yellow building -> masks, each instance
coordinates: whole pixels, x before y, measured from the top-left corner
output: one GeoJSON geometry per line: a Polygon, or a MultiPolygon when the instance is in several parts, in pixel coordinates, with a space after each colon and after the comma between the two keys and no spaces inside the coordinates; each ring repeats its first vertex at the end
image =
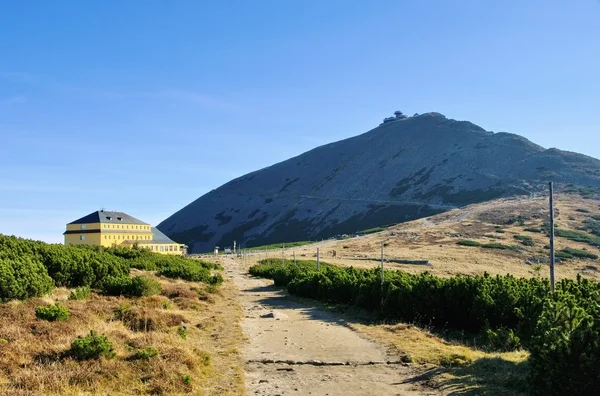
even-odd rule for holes
{"type": "Polygon", "coordinates": [[[165,254],[182,255],[186,253],[186,246],[173,241],[156,228],[125,213],[100,210],[67,224],[64,234],[65,244],[81,244],[107,246],[132,247],[136,245],[140,248],[145,248],[154,252],[165,254]]]}

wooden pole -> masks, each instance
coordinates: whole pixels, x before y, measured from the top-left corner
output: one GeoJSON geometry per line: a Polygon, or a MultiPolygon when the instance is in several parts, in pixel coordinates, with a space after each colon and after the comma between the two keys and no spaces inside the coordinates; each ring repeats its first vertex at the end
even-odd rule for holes
{"type": "Polygon", "coordinates": [[[384,295],[384,283],[385,279],[384,272],[384,243],[382,240],[381,245],[381,288],[380,292],[381,298],[381,309],[383,313],[384,295]]]}
{"type": "Polygon", "coordinates": [[[319,248],[317,248],[317,271],[321,270],[320,269],[320,257],[319,248]]]}
{"type": "Polygon", "coordinates": [[[554,222],[554,216],[553,193],[553,182],[549,182],[549,196],[550,218],[550,276],[551,290],[553,294],[555,291],[555,248],[554,239],[555,235],[554,222]]]}

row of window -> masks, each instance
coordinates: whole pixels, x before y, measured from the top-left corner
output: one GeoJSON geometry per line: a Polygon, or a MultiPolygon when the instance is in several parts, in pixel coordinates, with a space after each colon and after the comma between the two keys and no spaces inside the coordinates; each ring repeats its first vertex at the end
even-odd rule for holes
{"type": "MultiPolygon", "coordinates": [[[[104,224],[103,223],[102,228],[107,229],[111,228],[114,229],[125,229],[150,230],[152,226],[140,225],[132,225],[108,224],[104,224]]],[[[82,229],[87,229],[87,225],[82,223],[81,228],[82,229]]]]}
{"type": "Polygon", "coordinates": [[[111,235],[105,234],[103,239],[108,239],[129,240],[127,239],[136,240],[150,240],[152,236],[145,235],[139,236],[141,235],[126,235],[128,236],[122,235],[111,235]]]}
{"type": "Polygon", "coordinates": [[[178,251],[177,247],[172,245],[166,246],[161,245],[155,246],[157,245],[152,245],[147,248],[153,251],[158,251],[162,252],[171,251],[178,251]]]}

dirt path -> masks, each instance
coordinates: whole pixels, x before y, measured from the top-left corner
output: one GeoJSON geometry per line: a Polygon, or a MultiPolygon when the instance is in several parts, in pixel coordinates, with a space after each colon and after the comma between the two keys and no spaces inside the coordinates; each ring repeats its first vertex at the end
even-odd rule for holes
{"type": "Polygon", "coordinates": [[[437,391],[425,390],[409,380],[418,374],[415,370],[400,363],[399,357],[389,355],[383,347],[364,339],[341,323],[331,314],[288,296],[283,290],[273,287],[271,281],[249,277],[240,264],[231,259],[225,259],[223,263],[227,274],[233,278],[240,291],[240,299],[244,312],[243,330],[249,341],[245,349],[246,365],[246,389],[248,395],[410,395],[439,395],[437,391]]]}

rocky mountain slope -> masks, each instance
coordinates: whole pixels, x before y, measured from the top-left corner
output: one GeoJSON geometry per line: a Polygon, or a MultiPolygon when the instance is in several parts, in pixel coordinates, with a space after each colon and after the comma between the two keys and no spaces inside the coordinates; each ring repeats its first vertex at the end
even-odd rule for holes
{"type": "Polygon", "coordinates": [[[547,181],[584,186],[600,187],[600,161],[584,155],[541,147],[520,136],[504,132],[493,133],[469,122],[452,120],[438,113],[428,113],[407,118],[388,119],[378,127],[361,135],[319,147],[298,156],[233,180],[197,199],[159,224],[158,228],[174,240],[188,245],[191,252],[210,251],[215,245],[228,246],[235,240],[244,247],[267,243],[323,238],[377,226],[393,224],[427,216],[461,206],[507,196],[534,193],[544,188],[547,181]]]}

